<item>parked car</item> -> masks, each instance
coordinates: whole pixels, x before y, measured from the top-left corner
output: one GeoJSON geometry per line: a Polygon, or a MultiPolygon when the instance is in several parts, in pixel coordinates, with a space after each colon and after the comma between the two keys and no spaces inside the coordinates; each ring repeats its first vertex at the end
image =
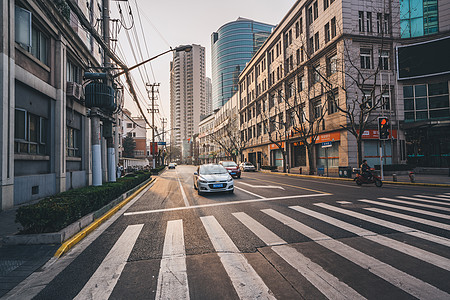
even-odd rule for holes
{"type": "Polygon", "coordinates": [[[176,165],[175,163],[169,163],[168,168],[171,169],[175,169],[176,165]]]}
{"type": "Polygon", "coordinates": [[[230,174],[233,177],[241,178],[241,171],[238,165],[233,161],[220,161],[219,164],[223,166],[230,174]]]}
{"type": "Polygon", "coordinates": [[[205,164],[198,167],[196,172],[194,174],[194,187],[198,192],[198,194],[212,192],[223,192],[234,193],[234,183],[233,179],[226,169],[222,165],[216,164],[205,164]]]}
{"type": "Polygon", "coordinates": [[[240,164],[240,169],[245,172],[246,171],[256,171],[256,169],[254,165],[252,163],[248,162],[244,162],[240,164]]]}

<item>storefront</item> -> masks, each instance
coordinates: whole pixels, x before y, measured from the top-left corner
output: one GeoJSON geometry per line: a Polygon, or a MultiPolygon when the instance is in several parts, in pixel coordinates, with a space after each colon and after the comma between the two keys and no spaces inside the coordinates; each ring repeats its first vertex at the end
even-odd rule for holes
{"type": "Polygon", "coordinates": [[[291,158],[291,163],[292,167],[302,167],[307,165],[306,147],[300,142],[296,142],[291,144],[291,149],[292,153],[291,158]]]}
{"type": "Polygon", "coordinates": [[[341,136],[339,131],[335,132],[327,133],[318,135],[315,144],[316,155],[317,153],[316,160],[316,164],[318,168],[322,168],[325,170],[332,168],[338,169],[339,165],[339,152],[340,140],[341,136]]]}
{"type": "MultiPolygon", "coordinates": [[[[272,166],[283,167],[283,153],[279,146],[276,144],[270,144],[269,146],[270,152],[271,164],[272,166]]],[[[285,143],[283,142],[281,143],[280,144],[281,148],[285,149],[285,143]]]]}
{"type": "Polygon", "coordinates": [[[372,129],[364,131],[363,136],[363,157],[367,160],[368,164],[372,167],[376,165],[380,165],[380,145],[381,149],[383,158],[383,164],[388,165],[392,164],[393,160],[392,153],[393,145],[397,137],[397,130],[392,130],[392,134],[388,140],[379,140],[379,135],[378,130],[372,129]]]}

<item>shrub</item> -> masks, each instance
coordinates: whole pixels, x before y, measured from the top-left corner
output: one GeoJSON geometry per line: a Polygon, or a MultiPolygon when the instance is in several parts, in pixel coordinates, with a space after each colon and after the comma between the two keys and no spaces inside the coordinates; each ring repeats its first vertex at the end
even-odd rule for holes
{"type": "Polygon", "coordinates": [[[261,166],[261,169],[268,170],[272,170],[270,171],[275,170],[279,169],[277,167],[277,166],[261,166]]]}
{"type": "Polygon", "coordinates": [[[128,177],[119,178],[116,182],[106,183],[101,186],[90,186],[72,190],[48,197],[35,204],[21,207],[17,210],[16,218],[16,222],[20,223],[24,228],[21,233],[39,233],[56,232],[76,221],[82,217],[101,208],[124,193],[135,187],[149,178],[151,173],[145,172],[140,172],[128,177]]]}
{"type": "Polygon", "coordinates": [[[150,170],[152,174],[157,174],[161,171],[167,166],[163,165],[155,168],[153,168],[150,170]]]}

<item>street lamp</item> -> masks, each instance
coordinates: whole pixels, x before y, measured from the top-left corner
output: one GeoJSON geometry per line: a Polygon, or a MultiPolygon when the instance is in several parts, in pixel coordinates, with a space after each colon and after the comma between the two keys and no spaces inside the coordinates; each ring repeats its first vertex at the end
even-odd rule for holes
{"type": "Polygon", "coordinates": [[[170,52],[190,52],[192,49],[192,45],[184,45],[174,48],[172,48],[166,51],[148,59],[131,67],[127,67],[122,71],[113,75],[113,78],[115,78],[128,72],[159,57],[170,52]]]}

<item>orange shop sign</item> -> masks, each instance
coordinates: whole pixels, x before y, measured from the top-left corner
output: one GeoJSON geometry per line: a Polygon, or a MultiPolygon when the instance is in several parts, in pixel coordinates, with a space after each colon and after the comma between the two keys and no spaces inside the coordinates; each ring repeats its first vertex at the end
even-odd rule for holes
{"type": "MultiPolygon", "coordinates": [[[[276,143],[272,143],[274,144],[270,144],[269,147],[270,150],[276,150],[280,149],[276,143]]],[[[285,146],[284,142],[281,142],[281,148],[284,148],[285,146]]]]}
{"type": "Polygon", "coordinates": [[[335,132],[320,134],[318,135],[316,140],[315,142],[316,144],[325,142],[334,141],[339,141],[340,139],[340,132],[338,131],[336,132],[335,132]]]}
{"type": "MultiPolygon", "coordinates": [[[[369,129],[371,130],[365,130],[362,135],[362,139],[379,139],[379,134],[378,130],[374,129],[369,129]]],[[[395,137],[393,138],[396,139],[397,139],[397,130],[392,130],[389,136],[389,138],[395,137]]]]}

